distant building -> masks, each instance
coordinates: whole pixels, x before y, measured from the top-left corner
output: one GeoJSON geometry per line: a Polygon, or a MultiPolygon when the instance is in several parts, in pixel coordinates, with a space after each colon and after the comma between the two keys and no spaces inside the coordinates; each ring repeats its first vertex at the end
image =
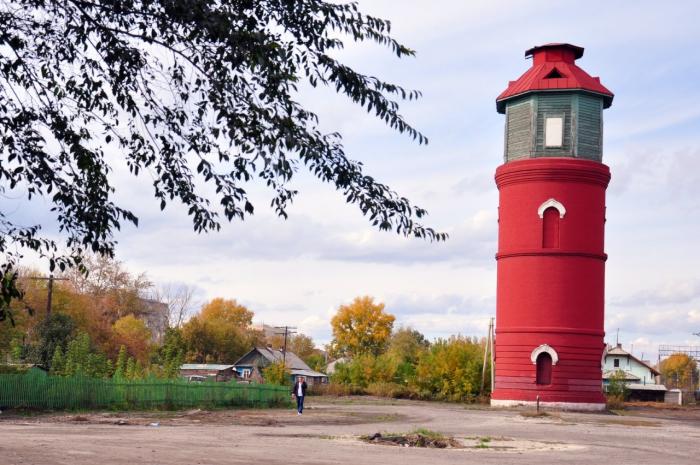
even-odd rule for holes
{"type": "Polygon", "coordinates": [[[273,363],[280,363],[284,359],[286,366],[291,372],[291,381],[294,382],[299,377],[304,377],[308,385],[327,383],[328,379],[328,375],[313,370],[302,360],[294,353],[287,351],[285,357],[282,350],[269,347],[255,347],[250,351],[235,362],[235,369],[241,379],[249,379],[253,378],[258,374],[267,366],[273,363]]]}
{"type": "Polygon", "coordinates": [[[255,323],[249,326],[251,329],[259,332],[268,340],[273,337],[280,334],[280,329],[274,326],[269,325],[262,323],[255,323]]]}
{"type": "Polygon", "coordinates": [[[617,373],[621,373],[624,377],[624,381],[629,394],[630,399],[636,400],[657,401],[663,402],[666,389],[664,385],[659,383],[660,379],[660,372],[647,361],[641,360],[636,357],[622,348],[621,344],[618,343],[615,347],[607,346],[604,353],[603,374],[603,385],[605,389],[608,386],[612,377],[617,373]]]}
{"type": "Polygon", "coordinates": [[[233,365],[215,364],[183,364],[180,368],[180,376],[192,380],[208,380],[220,382],[225,382],[238,377],[233,365]]]}
{"type": "Polygon", "coordinates": [[[347,357],[341,357],[331,362],[326,366],[326,370],[325,370],[328,375],[332,375],[335,372],[337,364],[344,364],[348,363],[352,360],[351,359],[347,357]]]}
{"type": "Polygon", "coordinates": [[[148,328],[151,332],[153,342],[161,343],[168,325],[168,308],[167,304],[156,300],[142,298],[139,299],[142,306],[141,314],[139,316],[145,323],[148,328]]]}

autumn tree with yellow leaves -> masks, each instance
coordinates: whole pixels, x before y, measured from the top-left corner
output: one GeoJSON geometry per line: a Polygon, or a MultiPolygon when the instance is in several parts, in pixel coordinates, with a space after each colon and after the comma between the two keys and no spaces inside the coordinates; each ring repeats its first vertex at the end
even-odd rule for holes
{"type": "Polygon", "coordinates": [[[364,354],[378,355],[384,351],[390,339],[395,319],[394,315],[384,312],[385,305],[381,303],[375,303],[373,297],[365,296],[355,298],[352,303],[340,306],[336,314],[331,321],[332,329],[334,338],[331,344],[332,350],[338,356],[342,355],[353,356],[364,354]]]}
{"type": "Polygon", "coordinates": [[[661,361],[660,365],[660,369],[665,385],[669,388],[674,388],[689,389],[697,380],[697,363],[693,358],[686,354],[680,353],[676,353],[661,361]]]}
{"type": "Polygon", "coordinates": [[[133,315],[129,314],[117,320],[113,326],[114,336],[114,340],[118,346],[125,346],[128,353],[137,360],[145,364],[148,360],[151,347],[151,332],[142,319],[137,318],[133,315]]]}
{"type": "Polygon", "coordinates": [[[203,306],[198,314],[192,317],[182,328],[182,337],[187,350],[186,357],[188,361],[199,363],[232,363],[262,339],[262,335],[250,329],[254,313],[234,300],[219,298],[215,298],[203,306]]]}

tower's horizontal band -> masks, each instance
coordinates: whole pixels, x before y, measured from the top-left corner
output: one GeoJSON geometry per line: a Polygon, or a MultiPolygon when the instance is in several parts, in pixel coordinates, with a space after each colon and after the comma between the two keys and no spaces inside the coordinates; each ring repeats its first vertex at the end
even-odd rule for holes
{"type": "Polygon", "coordinates": [[[580,182],[600,185],[606,188],[610,180],[610,169],[602,163],[588,160],[556,157],[550,158],[537,158],[513,161],[500,166],[497,170],[495,175],[496,183],[499,188],[509,184],[546,181],[557,182],[580,182]]]}
{"type": "Polygon", "coordinates": [[[496,334],[515,333],[546,333],[567,334],[571,334],[595,336],[604,336],[605,332],[600,330],[581,328],[553,327],[501,327],[497,326],[495,330],[496,334]]]}
{"type": "Polygon", "coordinates": [[[608,257],[606,253],[594,253],[570,250],[552,249],[524,249],[522,250],[514,251],[510,252],[498,253],[495,256],[496,260],[508,258],[519,257],[535,256],[539,257],[544,256],[554,256],[577,257],[606,261],[608,257]]]}

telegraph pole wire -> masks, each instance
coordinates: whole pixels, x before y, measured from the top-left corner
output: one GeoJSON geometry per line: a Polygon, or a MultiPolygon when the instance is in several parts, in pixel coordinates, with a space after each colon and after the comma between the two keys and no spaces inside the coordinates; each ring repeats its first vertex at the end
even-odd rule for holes
{"type": "Polygon", "coordinates": [[[283,357],[283,369],[287,368],[286,367],[286,355],[287,347],[288,335],[296,334],[298,332],[292,330],[298,329],[296,327],[288,326],[279,326],[274,328],[277,329],[284,330],[279,332],[275,332],[275,334],[284,334],[283,357]]]}

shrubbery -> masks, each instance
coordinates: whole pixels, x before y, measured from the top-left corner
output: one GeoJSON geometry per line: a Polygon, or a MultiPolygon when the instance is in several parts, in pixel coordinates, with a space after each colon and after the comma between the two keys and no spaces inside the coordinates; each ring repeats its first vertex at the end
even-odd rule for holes
{"type": "Polygon", "coordinates": [[[263,372],[264,381],[268,384],[284,386],[289,384],[291,373],[288,368],[281,363],[272,363],[266,367],[263,372]]]}
{"type": "Polygon", "coordinates": [[[610,378],[605,390],[607,408],[613,410],[624,409],[624,403],[628,394],[626,383],[626,376],[623,370],[617,370],[610,378]]]}
{"type": "Polygon", "coordinates": [[[338,363],[331,379],[332,385],[343,386],[343,388],[328,387],[326,391],[336,391],[340,394],[344,394],[348,391],[386,397],[428,399],[465,402],[475,400],[480,394],[484,344],[476,339],[458,336],[447,339],[439,339],[431,344],[421,343],[417,350],[393,350],[391,344],[387,351],[377,356],[368,354],[356,356],[349,363],[338,363]]]}

